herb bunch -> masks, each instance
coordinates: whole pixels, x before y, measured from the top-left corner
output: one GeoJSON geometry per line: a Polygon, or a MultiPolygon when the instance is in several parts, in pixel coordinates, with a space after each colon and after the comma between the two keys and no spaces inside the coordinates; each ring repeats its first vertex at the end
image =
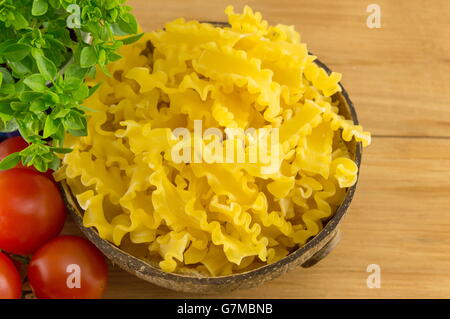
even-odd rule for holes
{"type": "Polygon", "coordinates": [[[40,172],[49,169],[57,169],[60,163],[57,153],[66,153],[72,151],[63,147],[65,133],[84,137],[87,133],[85,108],[82,102],[93,93],[97,87],[88,87],[84,79],[95,75],[97,65],[108,75],[107,64],[120,58],[116,50],[122,45],[130,43],[139,38],[136,18],[130,13],[131,7],[124,5],[126,0],[0,0],[0,131],[7,132],[18,130],[22,136],[30,145],[26,149],[8,156],[0,163],[0,169],[9,169],[21,161],[23,165],[36,167],[40,172]],[[116,36],[127,36],[118,41],[116,36]]]}

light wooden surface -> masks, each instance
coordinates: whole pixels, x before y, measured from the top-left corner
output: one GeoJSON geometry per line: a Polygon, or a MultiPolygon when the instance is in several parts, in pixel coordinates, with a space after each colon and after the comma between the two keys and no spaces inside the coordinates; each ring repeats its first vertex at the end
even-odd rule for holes
{"type": "MultiPolygon", "coordinates": [[[[334,70],[344,74],[343,82],[356,106],[361,123],[374,134],[373,144],[364,151],[362,168],[356,195],[343,225],[341,242],[329,256],[311,269],[297,269],[259,288],[240,291],[214,297],[237,298],[450,298],[450,4],[449,0],[435,0],[427,4],[418,0],[378,0],[382,15],[382,29],[369,29],[366,25],[366,8],[372,1],[350,0],[317,0],[313,1],[293,0],[207,0],[130,0],[139,21],[145,31],[161,28],[166,21],[180,17],[191,19],[224,21],[225,17],[223,11],[227,4],[232,4],[240,11],[245,3],[261,12],[270,23],[294,24],[314,53],[334,70]],[[381,268],[381,289],[369,289],[366,284],[368,264],[378,264],[381,268]]],[[[107,298],[182,298],[203,297],[197,295],[177,293],[146,283],[112,266],[107,298]]],[[[69,220],[65,233],[79,233],[69,220]]]]}

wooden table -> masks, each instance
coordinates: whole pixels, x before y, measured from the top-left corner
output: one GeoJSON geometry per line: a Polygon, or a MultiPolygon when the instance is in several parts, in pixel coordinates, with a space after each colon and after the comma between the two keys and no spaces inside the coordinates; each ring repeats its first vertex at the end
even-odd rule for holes
{"type": "MultiPolygon", "coordinates": [[[[356,195],[342,228],[343,237],[336,249],[325,259],[310,269],[297,269],[259,288],[233,292],[215,297],[238,298],[450,298],[450,1],[436,0],[427,4],[417,0],[376,0],[381,8],[381,29],[369,29],[366,24],[366,8],[372,1],[352,0],[317,0],[313,1],[295,0],[133,0],[131,4],[144,30],[149,31],[163,26],[164,22],[181,16],[190,19],[224,21],[223,9],[230,3],[239,11],[245,2],[260,12],[271,23],[295,24],[310,49],[334,70],[344,74],[343,82],[355,104],[362,125],[373,134],[373,144],[364,151],[362,168],[356,195]],[[369,274],[366,270],[369,264],[378,264],[381,268],[381,288],[367,289],[366,280],[369,274]]],[[[110,282],[106,297],[113,298],[188,298],[201,296],[173,292],[144,282],[115,267],[111,267],[110,282]]],[[[65,233],[79,233],[69,220],[65,233]]]]}

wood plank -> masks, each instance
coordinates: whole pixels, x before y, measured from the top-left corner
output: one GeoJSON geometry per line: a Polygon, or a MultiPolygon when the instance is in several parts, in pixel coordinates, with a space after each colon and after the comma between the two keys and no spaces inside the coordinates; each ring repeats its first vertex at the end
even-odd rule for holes
{"type": "Polygon", "coordinates": [[[382,29],[369,29],[366,25],[366,8],[371,2],[352,0],[331,1],[327,0],[308,1],[304,0],[210,0],[206,1],[198,0],[181,1],[177,0],[131,0],[131,5],[135,7],[135,13],[144,30],[148,31],[162,27],[165,22],[180,17],[190,19],[224,21],[225,17],[223,11],[227,4],[233,4],[236,10],[241,10],[244,4],[248,4],[263,13],[264,17],[272,24],[282,23],[296,26],[311,50],[334,70],[343,73],[343,82],[355,103],[361,122],[366,129],[377,135],[428,136],[450,136],[450,91],[447,86],[450,81],[450,33],[449,22],[450,1],[438,0],[427,6],[422,1],[396,0],[398,1],[380,0],[375,2],[381,6],[382,18],[382,29]]]}
{"type": "MultiPolygon", "coordinates": [[[[450,139],[390,138],[375,138],[372,146],[364,150],[363,164],[356,195],[342,227],[342,241],[328,257],[310,269],[297,269],[259,288],[244,290],[212,297],[237,298],[437,298],[450,297],[450,284],[448,280],[448,271],[450,267],[450,255],[447,250],[450,245],[450,171],[450,139]],[[379,264],[381,268],[381,289],[369,289],[366,285],[367,274],[366,269],[369,264],[379,264]]],[[[184,298],[205,297],[200,295],[177,293],[147,283],[111,266],[110,283],[106,296],[112,298],[184,298]]],[[[69,221],[66,229],[66,233],[79,233],[69,221]]]]}
{"type": "MultiPolygon", "coordinates": [[[[382,29],[368,29],[366,25],[366,6],[370,3],[353,0],[330,1],[278,0],[211,0],[207,1],[195,0],[184,1],[174,0],[132,0],[138,20],[146,31],[162,27],[165,22],[182,16],[188,19],[211,20],[224,20],[223,10],[227,4],[233,4],[239,11],[245,2],[260,11],[269,22],[295,25],[311,50],[333,69],[344,74],[343,82],[355,103],[362,124],[375,135],[412,136],[450,136],[450,91],[447,87],[450,79],[450,30],[448,24],[449,1],[439,0],[425,6],[423,2],[402,0],[394,1],[383,0],[377,1],[382,10],[382,29]]],[[[448,282],[450,231],[449,211],[450,207],[450,139],[394,138],[374,138],[374,144],[365,151],[359,186],[351,210],[342,227],[343,239],[330,256],[311,269],[297,269],[257,289],[243,290],[215,297],[238,298],[379,298],[441,298],[450,296],[450,286],[448,282]],[[368,289],[366,285],[366,266],[373,263],[381,265],[381,289],[368,289]]],[[[146,283],[112,266],[107,296],[111,298],[191,298],[200,296],[177,293],[146,283]]],[[[65,232],[79,234],[72,223],[68,221],[65,232]]]]}

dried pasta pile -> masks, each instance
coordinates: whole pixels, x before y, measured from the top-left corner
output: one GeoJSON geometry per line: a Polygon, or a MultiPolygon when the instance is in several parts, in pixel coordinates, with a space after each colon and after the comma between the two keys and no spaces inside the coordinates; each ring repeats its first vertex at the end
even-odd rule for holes
{"type": "MultiPolygon", "coordinates": [[[[345,197],[346,189],[356,182],[358,169],[345,143],[354,139],[364,145],[370,144],[370,135],[339,114],[339,104],[330,97],[339,90],[340,73],[328,74],[314,63],[315,57],[310,55],[294,28],[283,25],[271,26],[248,7],[239,15],[229,6],[226,10],[231,27],[219,28],[209,24],[179,19],[165,25],[165,29],[146,34],[138,43],[121,48],[124,58],[108,66],[112,77],[99,74],[92,84],[103,82],[102,87],[84,103],[91,109],[87,137],[66,137],[66,145],[74,150],[64,156],[62,168],[56,174],[59,180],[66,179],[84,212],[84,227],[95,227],[101,237],[168,272],[195,273],[208,276],[220,276],[249,270],[281,259],[302,245],[321,230],[324,221],[332,216],[345,197]],[[203,128],[279,129],[279,141],[273,146],[277,154],[269,169],[264,163],[177,163],[170,149],[180,140],[172,133],[174,129],[183,127],[193,131],[194,120],[202,120],[203,128]]],[[[223,147],[246,147],[224,139],[220,142],[223,147]]]]}

